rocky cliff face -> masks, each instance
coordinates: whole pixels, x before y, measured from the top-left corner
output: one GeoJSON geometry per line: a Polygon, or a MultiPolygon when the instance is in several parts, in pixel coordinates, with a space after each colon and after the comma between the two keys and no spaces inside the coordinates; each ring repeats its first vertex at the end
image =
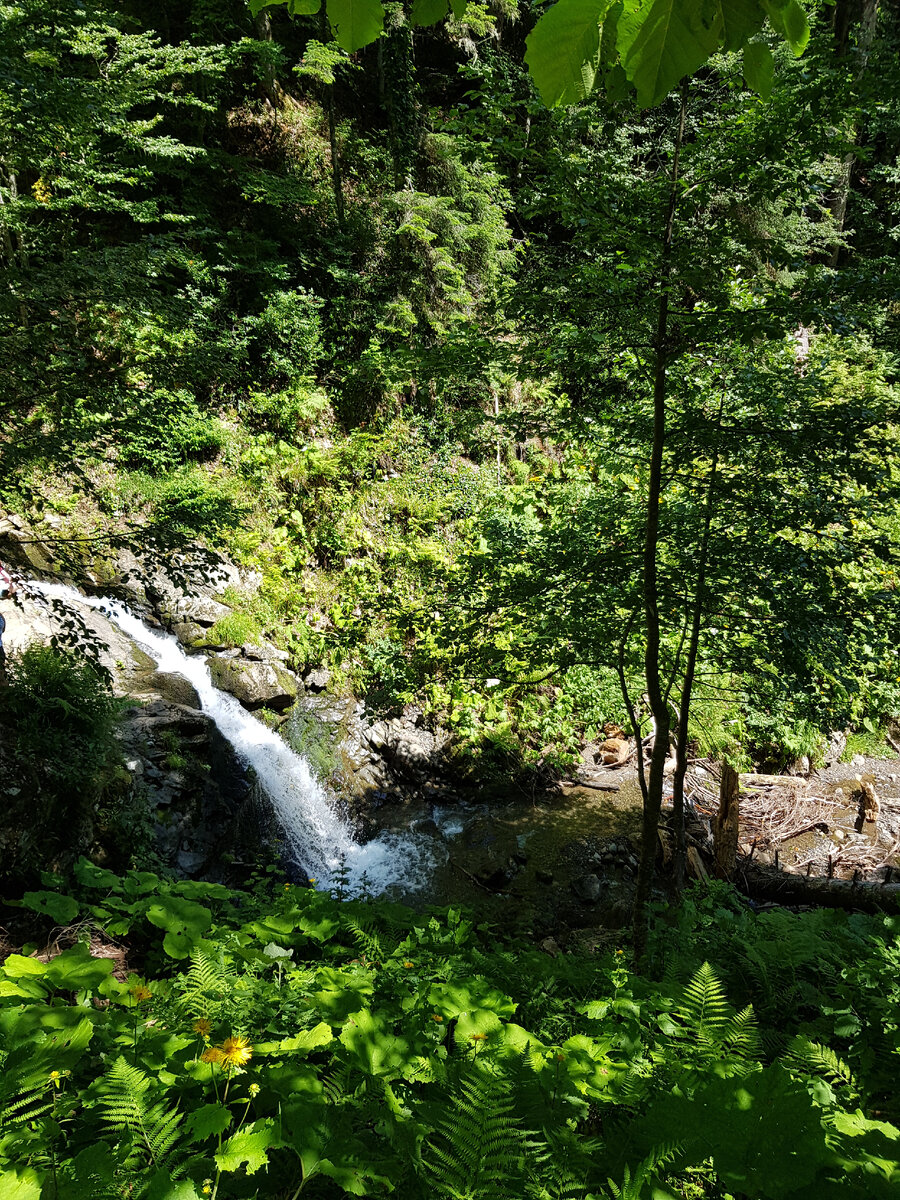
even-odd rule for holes
{"type": "MultiPolygon", "coordinates": [[[[28,590],[28,580],[65,582],[87,593],[119,599],[150,626],[172,632],[188,654],[205,654],[214,683],[270,724],[277,723],[295,750],[308,756],[319,776],[327,781],[364,838],[377,826],[376,811],[384,805],[450,797],[449,735],[427,727],[421,712],[411,707],[396,716],[374,718],[357,699],[331,696],[326,669],[295,671],[287,653],[271,643],[217,646],[209,631],[232,611],[220,598],[226,588],[254,589],[260,579],[200,547],[160,557],[138,553],[131,547],[106,547],[103,551],[39,538],[16,516],[0,518],[0,560],[12,569],[22,585],[14,599],[1,602],[7,621],[6,645],[13,653],[31,641],[57,638],[89,649],[110,674],[116,694],[127,700],[121,727],[124,767],[134,802],[149,814],[158,852],[165,864],[187,874],[209,873],[235,841],[235,820],[249,820],[251,786],[239,760],[201,709],[196,693],[184,677],[158,670],[153,660],[99,611],[80,606],[74,628],[71,609],[28,590]]],[[[104,842],[104,830],[93,829],[88,851],[100,862],[119,851],[104,842]]]]}

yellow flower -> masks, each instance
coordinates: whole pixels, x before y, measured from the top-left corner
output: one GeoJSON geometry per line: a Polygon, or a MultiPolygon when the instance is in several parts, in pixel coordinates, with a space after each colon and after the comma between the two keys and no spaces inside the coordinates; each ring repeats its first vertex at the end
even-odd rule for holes
{"type": "Polygon", "coordinates": [[[231,1068],[244,1066],[252,1056],[252,1048],[247,1038],[239,1036],[231,1036],[222,1043],[221,1051],[225,1065],[231,1068]]]}
{"type": "Polygon", "coordinates": [[[38,203],[45,204],[49,203],[51,196],[51,192],[43,178],[39,178],[32,187],[32,193],[35,199],[38,203]]]}
{"type": "Polygon", "coordinates": [[[251,1099],[256,1097],[260,1093],[260,1088],[259,1084],[255,1083],[251,1083],[248,1090],[249,1095],[251,1099]]]}
{"type": "Polygon", "coordinates": [[[201,1054],[201,1061],[213,1065],[221,1064],[225,1059],[225,1055],[222,1048],[218,1047],[209,1047],[201,1054]]]}
{"type": "Polygon", "coordinates": [[[130,992],[136,1003],[142,1003],[152,998],[152,991],[145,985],[141,984],[137,984],[131,987],[130,992]]]}
{"type": "Polygon", "coordinates": [[[487,1035],[482,1033],[473,1033],[469,1035],[469,1040],[478,1042],[479,1041],[486,1040],[487,1035]]]}
{"type": "Polygon", "coordinates": [[[308,881],[309,885],[313,886],[317,882],[316,878],[309,877],[308,881]]]}
{"type": "Polygon", "coordinates": [[[409,969],[414,968],[414,963],[408,960],[403,963],[404,968],[409,969]]]}
{"type": "Polygon", "coordinates": [[[61,1073],[55,1070],[50,1073],[49,1077],[49,1081],[58,1089],[60,1085],[61,1073]]]}
{"type": "Polygon", "coordinates": [[[197,1033],[205,1037],[210,1034],[212,1027],[211,1021],[207,1018],[199,1018],[193,1022],[192,1028],[197,1033]]]}
{"type": "Polygon", "coordinates": [[[432,1020],[438,1023],[443,1023],[443,1019],[442,1015],[433,1012],[432,1016],[432,1020]]]}

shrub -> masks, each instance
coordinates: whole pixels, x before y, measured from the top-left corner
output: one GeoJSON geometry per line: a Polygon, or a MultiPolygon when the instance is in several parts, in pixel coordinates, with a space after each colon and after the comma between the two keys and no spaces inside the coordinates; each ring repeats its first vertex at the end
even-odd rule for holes
{"type": "Polygon", "coordinates": [[[0,820],[4,874],[16,875],[77,852],[80,834],[86,837],[91,809],[99,798],[118,754],[115,732],[118,705],[103,677],[91,663],[74,653],[45,645],[36,645],[8,662],[8,686],[0,691],[0,717],[7,730],[12,761],[10,775],[22,785],[19,793],[10,799],[0,820]]]}

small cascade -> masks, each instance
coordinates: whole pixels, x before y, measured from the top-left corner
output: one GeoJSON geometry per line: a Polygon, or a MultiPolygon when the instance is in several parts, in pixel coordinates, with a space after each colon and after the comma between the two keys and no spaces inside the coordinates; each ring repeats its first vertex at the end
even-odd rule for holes
{"type": "Polygon", "coordinates": [[[289,847],[290,857],[323,889],[330,885],[336,871],[343,869],[350,894],[365,888],[372,894],[408,894],[425,889],[434,867],[433,850],[425,839],[414,834],[389,833],[362,845],[355,841],[348,827],[336,813],[322,784],[316,779],[305,759],[293,751],[279,736],[245,710],[235,698],[215,686],[204,658],[187,656],[174,636],[152,630],[122,604],[112,599],[88,597],[65,585],[36,583],[28,589],[74,608],[86,606],[102,613],[157,662],[159,671],[178,674],[188,680],[198,693],[203,711],[210,717],[244,763],[251,767],[270,802],[289,847]]]}

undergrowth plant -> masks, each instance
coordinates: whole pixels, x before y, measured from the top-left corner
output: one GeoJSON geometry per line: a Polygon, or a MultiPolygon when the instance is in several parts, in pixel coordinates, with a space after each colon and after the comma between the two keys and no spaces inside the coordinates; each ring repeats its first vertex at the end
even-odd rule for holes
{"type": "Polygon", "coordinates": [[[37,955],[27,946],[5,958],[0,975],[0,1196],[28,1200],[130,1197],[170,1200],[394,1194],[412,1200],[647,1200],[682,1196],[887,1199],[900,1187],[900,1113],[894,1093],[900,1013],[898,918],[752,912],[723,885],[690,896],[676,917],[658,918],[651,952],[655,978],[636,974],[624,953],[549,955],[453,909],[420,915],[394,903],[351,900],[286,884],[245,893],[202,882],[168,882],[146,871],[118,877],[81,859],[70,895],[52,875],[13,907],[70,929],[61,953],[37,955]],[[101,954],[112,937],[127,947],[128,971],[101,954]]]}

